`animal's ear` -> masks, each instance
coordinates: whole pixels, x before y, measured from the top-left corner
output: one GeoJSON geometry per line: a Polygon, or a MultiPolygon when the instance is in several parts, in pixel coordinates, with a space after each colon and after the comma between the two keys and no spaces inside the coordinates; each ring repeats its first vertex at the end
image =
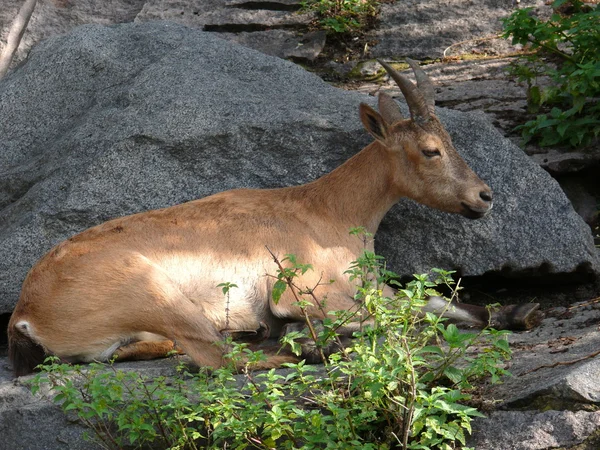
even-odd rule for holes
{"type": "Polygon", "coordinates": [[[386,139],[388,126],[382,116],[367,104],[361,103],[359,108],[360,112],[360,118],[367,131],[376,139],[380,141],[384,141],[386,139]]]}
{"type": "Polygon", "coordinates": [[[401,112],[399,107],[395,100],[389,95],[385,93],[381,92],[378,98],[378,108],[382,116],[387,124],[392,124],[399,121],[404,119],[401,112]]]}

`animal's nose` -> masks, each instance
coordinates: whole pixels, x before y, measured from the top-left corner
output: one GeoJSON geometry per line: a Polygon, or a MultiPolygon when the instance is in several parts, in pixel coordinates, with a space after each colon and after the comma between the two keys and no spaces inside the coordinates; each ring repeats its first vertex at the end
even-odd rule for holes
{"type": "Polygon", "coordinates": [[[485,201],[486,202],[492,202],[493,198],[492,191],[488,190],[483,190],[485,191],[481,191],[479,195],[481,199],[485,201]]]}

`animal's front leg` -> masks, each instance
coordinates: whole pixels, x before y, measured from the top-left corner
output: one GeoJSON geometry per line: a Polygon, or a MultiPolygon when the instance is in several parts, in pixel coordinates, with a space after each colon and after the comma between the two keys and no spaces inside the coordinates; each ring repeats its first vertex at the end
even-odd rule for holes
{"type": "Polygon", "coordinates": [[[264,341],[270,337],[271,330],[269,326],[263,322],[259,322],[259,328],[255,330],[224,329],[219,332],[225,337],[231,337],[233,341],[239,342],[250,343],[259,343],[264,341]]]}
{"type": "Polygon", "coordinates": [[[537,326],[543,318],[543,314],[539,312],[539,303],[533,303],[503,306],[496,310],[488,307],[454,302],[449,302],[441,297],[433,296],[428,299],[427,303],[423,308],[423,312],[431,312],[437,315],[445,317],[454,322],[463,323],[469,326],[481,328],[488,326],[501,330],[505,329],[510,330],[528,330],[537,326]]]}

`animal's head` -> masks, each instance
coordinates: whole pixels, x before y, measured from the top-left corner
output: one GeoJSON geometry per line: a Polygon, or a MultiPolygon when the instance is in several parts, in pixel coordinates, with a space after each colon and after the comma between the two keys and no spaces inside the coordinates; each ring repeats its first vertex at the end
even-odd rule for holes
{"type": "Polygon", "coordinates": [[[409,120],[404,118],[396,102],[388,95],[380,92],[378,104],[379,112],[365,104],[360,104],[360,117],[368,132],[386,149],[393,155],[394,166],[393,184],[400,194],[426,205],[446,212],[457,213],[472,219],[478,219],[487,214],[492,208],[492,191],[473,171],[456,151],[449,135],[434,113],[434,88],[428,77],[414,61],[406,59],[416,75],[417,87],[408,79],[383,62],[380,63],[399,86],[406,100],[411,116],[409,120]]]}

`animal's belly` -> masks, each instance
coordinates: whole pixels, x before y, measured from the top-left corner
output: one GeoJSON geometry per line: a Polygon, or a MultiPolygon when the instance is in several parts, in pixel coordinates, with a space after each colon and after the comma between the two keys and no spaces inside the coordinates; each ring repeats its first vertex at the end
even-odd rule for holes
{"type": "Polygon", "coordinates": [[[268,306],[268,284],[269,278],[258,262],[233,264],[228,264],[209,257],[185,257],[179,256],[161,262],[160,264],[186,297],[201,308],[204,315],[212,321],[218,330],[232,329],[243,330],[255,330],[259,328],[261,322],[267,322],[271,320],[271,315],[268,306]]]}

